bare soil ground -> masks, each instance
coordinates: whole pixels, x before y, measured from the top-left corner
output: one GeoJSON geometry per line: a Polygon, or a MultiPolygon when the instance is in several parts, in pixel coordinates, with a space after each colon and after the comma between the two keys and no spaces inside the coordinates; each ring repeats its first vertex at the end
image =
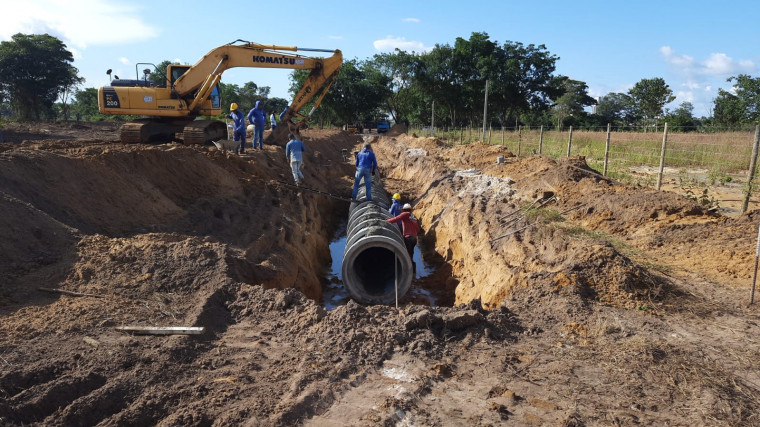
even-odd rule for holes
{"type": "Polygon", "coordinates": [[[626,186],[601,176],[578,157],[557,161],[537,156],[518,158],[498,147],[475,144],[448,148],[438,140],[407,135],[398,127],[384,137],[351,135],[335,130],[306,130],[306,189],[296,190],[282,149],[271,145],[239,157],[207,146],[120,144],[115,123],[52,123],[4,127],[0,161],[0,425],[320,425],[668,425],[760,426],[760,308],[747,305],[754,264],[759,211],[726,218],[677,193],[626,186]],[[329,312],[319,303],[330,256],[329,241],[348,209],[347,203],[309,190],[349,197],[354,167],[341,154],[357,149],[365,137],[373,142],[387,190],[401,192],[422,222],[427,259],[440,264],[434,274],[413,283],[435,294],[440,305],[432,307],[408,301],[400,307],[364,306],[350,302],[329,312]],[[200,336],[146,336],[121,333],[116,326],[205,326],[200,336]],[[86,296],[40,291],[51,287],[86,296]]]}

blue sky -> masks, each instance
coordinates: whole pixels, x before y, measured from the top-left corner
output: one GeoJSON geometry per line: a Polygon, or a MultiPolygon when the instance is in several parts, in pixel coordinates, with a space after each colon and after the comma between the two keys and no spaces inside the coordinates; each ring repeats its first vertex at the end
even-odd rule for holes
{"type": "MultiPolygon", "coordinates": [[[[111,68],[122,78],[134,78],[137,62],[158,63],[167,59],[193,64],[213,48],[240,39],[266,44],[342,50],[345,58],[364,59],[395,48],[421,52],[440,44],[454,44],[456,37],[469,38],[472,32],[485,32],[496,42],[513,41],[544,46],[559,58],[556,72],[587,83],[592,97],[626,91],[643,78],[663,77],[677,97],[671,109],[685,101],[693,103],[695,116],[709,115],[719,88],[732,89],[726,78],[742,73],[760,77],[760,1],[722,1],[562,1],[550,0],[538,2],[504,0],[484,1],[334,1],[321,3],[297,2],[217,2],[190,0],[177,2],[85,0],[0,0],[0,40],[9,40],[14,33],[36,34],[47,33],[62,39],[75,56],[74,64],[86,80],[84,87],[98,87],[109,83],[105,70],[111,68]]],[[[241,85],[249,81],[272,88],[271,95],[288,98],[289,71],[239,68],[226,71],[221,81],[241,85]]]]}

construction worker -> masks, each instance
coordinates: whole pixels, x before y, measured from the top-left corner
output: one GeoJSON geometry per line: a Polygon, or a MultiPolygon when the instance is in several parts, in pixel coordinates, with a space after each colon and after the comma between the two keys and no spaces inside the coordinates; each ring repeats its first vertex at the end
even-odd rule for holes
{"type": "Polygon", "coordinates": [[[304,174],[300,171],[303,167],[303,158],[302,154],[305,150],[305,147],[301,141],[295,138],[293,132],[288,134],[289,141],[286,146],[286,157],[289,160],[296,185],[299,186],[304,178],[304,174]]]}
{"type": "Polygon", "coordinates": [[[366,191],[366,201],[372,201],[371,186],[372,188],[372,175],[374,175],[378,165],[374,154],[371,149],[371,145],[368,142],[363,145],[364,149],[356,154],[356,162],[357,170],[355,174],[355,180],[352,193],[352,200],[356,200],[360,182],[363,178],[366,191]]]}
{"type": "Polygon", "coordinates": [[[277,124],[276,118],[274,113],[271,113],[270,118],[270,126],[271,130],[274,130],[276,128],[277,124]]]}
{"type": "Polygon", "coordinates": [[[233,120],[233,141],[240,141],[240,146],[238,150],[238,153],[242,154],[244,151],[246,136],[246,132],[245,117],[243,113],[238,109],[237,103],[231,103],[230,108],[230,114],[226,117],[233,120]]]}
{"type": "MultiPolygon", "coordinates": [[[[392,204],[389,209],[389,212],[392,217],[398,216],[402,211],[402,205],[400,201],[401,197],[400,193],[395,193],[392,197],[392,204]]],[[[397,223],[399,230],[403,231],[402,227],[402,223],[397,223]]]]}
{"type": "Polygon", "coordinates": [[[412,209],[411,204],[407,203],[403,205],[401,214],[385,220],[390,223],[396,223],[401,222],[402,226],[402,233],[404,237],[404,241],[408,254],[413,261],[414,249],[417,243],[417,237],[419,229],[418,219],[411,213],[412,209]]]}
{"type": "Polygon", "coordinates": [[[259,149],[263,149],[263,136],[266,119],[266,115],[260,100],[257,100],[253,109],[250,110],[247,116],[249,122],[254,125],[253,148],[256,149],[257,143],[258,141],[259,149]]]}
{"type": "Polygon", "coordinates": [[[283,120],[286,113],[289,108],[289,106],[286,106],[282,112],[281,112],[279,116],[279,120],[281,121],[283,120]]]}
{"type": "Polygon", "coordinates": [[[402,210],[402,206],[400,201],[401,197],[400,193],[395,193],[392,197],[392,204],[390,208],[389,209],[389,213],[390,213],[392,217],[398,216],[400,214],[402,210]]]}

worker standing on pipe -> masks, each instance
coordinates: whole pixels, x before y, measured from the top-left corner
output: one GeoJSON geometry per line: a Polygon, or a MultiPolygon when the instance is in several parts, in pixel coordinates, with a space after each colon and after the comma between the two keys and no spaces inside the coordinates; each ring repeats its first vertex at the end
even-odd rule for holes
{"type": "Polygon", "coordinates": [[[366,201],[372,201],[372,196],[371,192],[372,184],[372,175],[374,175],[378,165],[374,154],[371,149],[371,145],[368,142],[364,144],[364,149],[356,155],[356,161],[357,170],[355,176],[355,180],[352,193],[352,200],[356,200],[360,182],[363,178],[366,191],[366,201]]]}
{"type": "Polygon", "coordinates": [[[414,249],[417,243],[417,238],[419,230],[418,219],[411,213],[412,209],[411,204],[407,203],[402,206],[402,213],[392,218],[387,219],[386,222],[395,223],[401,222],[402,226],[402,233],[404,237],[404,242],[408,253],[411,259],[413,260],[414,249]]]}

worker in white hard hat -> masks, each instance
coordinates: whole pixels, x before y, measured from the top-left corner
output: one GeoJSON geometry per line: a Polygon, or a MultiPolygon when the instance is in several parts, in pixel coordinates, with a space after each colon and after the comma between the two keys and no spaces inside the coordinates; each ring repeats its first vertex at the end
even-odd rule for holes
{"type": "Polygon", "coordinates": [[[240,141],[240,146],[238,152],[242,154],[244,152],[246,135],[245,115],[238,109],[238,104],[233,102],[230,106],[230,113],[227,117],[233,120],[233,141],[240,141]]]}
{"type": "Polygon", "coordinates": [[[392,218],[387,219],[386,222],[395,223],[401,222],[402,226],[402,233],[404,237],[404,241],[408,254],[413,261],[414,248],[417,243],[417,239],[419,228],[418,220],[412,213],[412,207],[408,202],[402,206],[402,213],[392,218]]]}

